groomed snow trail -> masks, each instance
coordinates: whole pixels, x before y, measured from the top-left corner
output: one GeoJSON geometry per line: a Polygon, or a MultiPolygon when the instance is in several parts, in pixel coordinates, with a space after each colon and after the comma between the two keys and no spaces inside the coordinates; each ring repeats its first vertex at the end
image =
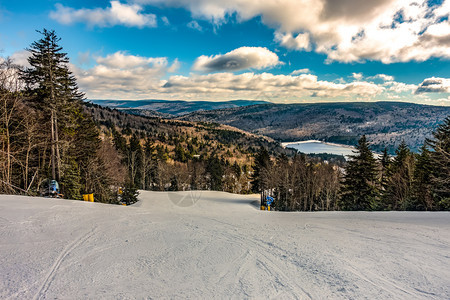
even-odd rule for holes
{"type": "Polygon", "coordinates": [[[0,299],[150,299],[154,298],[229,299],[257,298],[302,299],[450,299],[450,212],[362,212],[288,213],[260,211],[257,206],[258,196],[243,196],[217,192],[177,192],[171,193],[142,191],[138,204],[128,207],[76,201],[0,195],[0,299]]]}

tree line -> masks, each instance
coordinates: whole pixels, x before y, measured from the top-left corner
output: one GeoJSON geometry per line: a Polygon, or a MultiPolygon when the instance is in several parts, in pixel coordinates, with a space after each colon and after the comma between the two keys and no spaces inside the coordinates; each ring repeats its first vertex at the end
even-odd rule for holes
{"type": "Polygon", "coordinates": [[[355,152],[343,168],[338,166],[321,162],[308,161],[304,155],[298,155],[291,159],[281,156],[273,160],[264,149],[260,150],[255,160],[253,179],[253,191],[261,193],[261,202],[264,206],[268,195],[276,199],[272,205],[274,209],[291,211],[295,210],[304,211],[329,210],[421,210],[425,211],[450,210],[450,116],[433,133],[433,138],[426,140],[419,153],[413,153],[403,141],[396,150],[394,158],[389,155],[385,148],[383,154],[376,158],[365,136],[360,137],[355,152]]]}
{"type": "Polygon", "coordinates": [[[0,152],[0,193],[23,193],[31,195],[43,194],[51,179],[59,182],[61,194],[70,199],[80,199],[84,193],[95,193],[97,201],[109,202],[116,198],[114,186],[121,186],[124,176],[116,162],[118,154],[112,145],[104,142],[100,138],[100,132],[91,117],[82,110],[84,96],[78,89],[76,81],[68,66],[69,60],[59,44],[60,38],[53,32],[45,29],[41,32],[42,38],[32,43],[28,50],[30,55],[28,59],[29,67],[25,68],[14,64],[10,59],[3,59],[0,63],[0,152]]]}

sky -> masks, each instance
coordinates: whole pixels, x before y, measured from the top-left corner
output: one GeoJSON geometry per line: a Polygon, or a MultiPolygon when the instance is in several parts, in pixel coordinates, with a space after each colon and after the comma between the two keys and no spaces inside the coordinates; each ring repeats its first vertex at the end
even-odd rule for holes
{"type": "Polygon", "coordinates": [[[61,39],[60,43],[70,59],[70,67],[87,99],[128,99],[207,100],[212,101],[235,100],[263,100],[280,103],[297,103],[359,101],[401,101],[437,105],[450,105],[450,0],[227,0],[118,0],[114,1],[0,0],[0,57],[11,57],[17,63],[26,66],[28,53],[25,49],[42,36],[36,30],[53,29],[61,39]]]}

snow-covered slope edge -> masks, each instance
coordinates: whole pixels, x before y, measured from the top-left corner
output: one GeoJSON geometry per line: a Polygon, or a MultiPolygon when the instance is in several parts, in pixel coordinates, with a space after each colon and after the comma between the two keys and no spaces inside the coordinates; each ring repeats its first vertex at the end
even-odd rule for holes
{"type": "Polygon", "coordinates": [[[128,207],[64,200],[0,195],[0,299],[112,299],[173,298],[240,298],[387,299],[450,299],[450,214],[445,212],[433,213],[399,212],[375,213],[360,212],[290,213],[259,211],[254,205],[259,196],[243,196],[217,192],[169,193],[142,191],[139,204],[128,207]]]}

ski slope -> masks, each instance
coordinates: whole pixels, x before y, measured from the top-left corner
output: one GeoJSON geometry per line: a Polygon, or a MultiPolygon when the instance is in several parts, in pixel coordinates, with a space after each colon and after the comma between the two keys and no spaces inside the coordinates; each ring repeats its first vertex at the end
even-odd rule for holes
{"type": "Polygon", "coordinates": [[[154,298],[229,299],[258,298],[300,299],[450,299],[450,214],[445,212],[342,212],[288,213],[259,211],[257,205],[258,195],[242,196],[218,192],[141,192],[139,203],[129,207],[77,201],[0,195],[0,299],[147,299],[154,298]]]}

